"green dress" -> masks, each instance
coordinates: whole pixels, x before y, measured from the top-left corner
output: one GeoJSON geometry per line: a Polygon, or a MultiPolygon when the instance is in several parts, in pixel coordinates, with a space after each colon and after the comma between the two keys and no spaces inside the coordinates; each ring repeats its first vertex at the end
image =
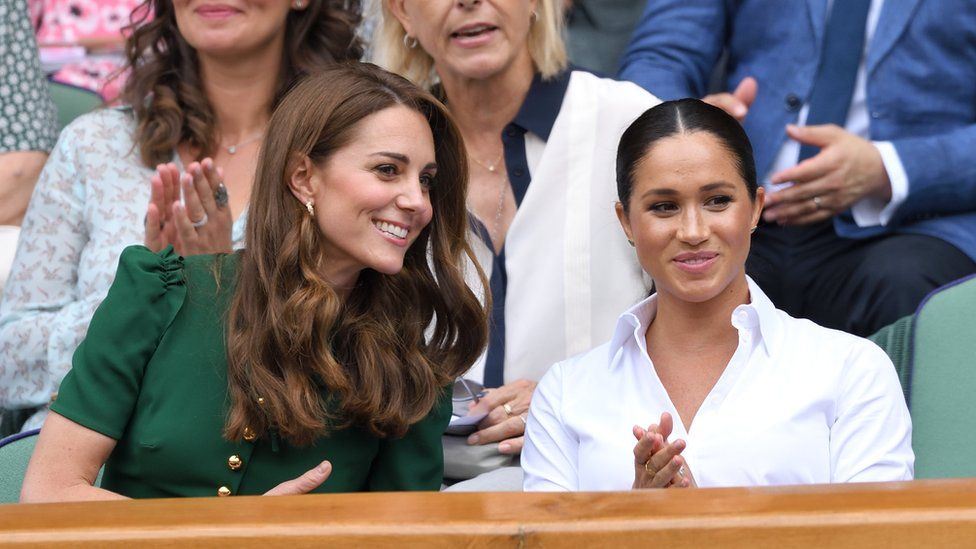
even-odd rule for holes
{"type": "MultiPolygon", "coordinates": [[[[101,487],[135,498],[261,494],[282,482],[299,476],[327,458],[333,465],[333,473],[315,492],[438,490],[444,473],[441,437],[451,416],[450,396],[447,390],[427,417],[411,427],[402,439],[379,439],[360,427],[331,432],[310,447],[300,448],[265,437],[249,441],[230,442],[221,437],[228,405],[224,321],[233,292],[238,255],[179,257],[169,249],[157,254],[137,245],[123,251],[114,283],[92,320],[86,337],[75,353],[72,367],[50,409],[81,425],[118,441],[106,464],[101,487]]],[[[330,402],[327,390],[322,399],[330,402]]]]}

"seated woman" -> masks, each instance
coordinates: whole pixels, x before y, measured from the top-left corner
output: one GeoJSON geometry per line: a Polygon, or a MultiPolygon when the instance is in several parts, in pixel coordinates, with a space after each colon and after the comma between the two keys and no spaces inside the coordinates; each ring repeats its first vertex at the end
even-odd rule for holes
{"type": "Polygon", "coordinates": [[[655,280],[656,293],[621,314],[609,343],[554,366],[540,382],[532,403],[522,461],[525,490],[624,490],[629,488],[742,486],[902,480],[912,479],[911,422],[896,374],[885,352],[866,340],[791,317],[777,309],[745,274],[744,266],[763,204],[763,189],[757,187],[752,148],[741,126],[723,110],[693,99],[666,102],[646,112],[625,131],[617,152],[618,218],[645,271],[655,280]]]}
{"type": "Polygon", "coordinates": [[[372,48],[380,64],[427,87],[440,80],[436,88],[460,126],[470,160],[468,208],[480,222],[477,255],[490,275],[493,302],[491,338],[486,356],[467,376],[494,389],[481,401],[480,410],[489,413],[468,443],[495,446],[502,454],[520,454],[525,420],[536,382],[551,364],[588,349],[610,336],[611,323],[620,310],[648,292],[640,267],[626,243],[614,238],[617,228],[612,212],[614,171],[613,146],[629,123],[659,100],[633,84],[604,79],[568,66],[562,34],[562,0],[463,1],[431,0],[384,0],[372,48]]]}
{"type": "Polygon", "coordinates": [[[152,229],[165,221],[165,233],[180,254],[227,252],[243,246],[245,217],[258,153],[272,108],[299,76],[362,54],[353,32],[359,7],[340,7],[326,0],[258,2],[237,2],[233,6],[181,1],[147,0],[135,13],[144,17],[127,40],[126,51],[131,73],[124,94],[126,108],[105,109],[80,117],[64,130],[39,179],[23,223],[21,240],[0,307],[0,408],[26,410],[41,409],[25,427],[40,427],[46,407],[71,365],[71,356],[86,333],[91,316],[110,286],[124,247],[145,242],[160,251],[166,245],[156,234],[146,240],[146,224],[152,229]],[[196,182],[184,174],[182,194],[206,199],[197,211],[179,212],[179,187],[172,192],[179,171],[198,174],[196,182]],[[161,190],[170,181],[169,201],[154,198],[150,182],[160,164],[165,164],[152,187],[161,190]],[[176,220],[182,221],[183,232],[174,231],[176,220]]]}
{"type": "Polygon", "coordinates": [[[125,250],[114,284],[94,317],[40,435],[22,490],[23,501],[377,490],[439,489],[443,471],[440,438],[450,418],[449,384],[479,356],[486,341],[486,311],[467,286],[459,264],[472,253],[466,240],[466,170],[460,134],[439,102],[405,80],[369,65],[336,66],[304,81],[284,98],[271,119],[254,186],[246,250],[234,254],[181,258],[168,249],[159,255],[139,246],[125,250]],[[101,488],[92,486],[101,465],[106,464],[101,488]]]}

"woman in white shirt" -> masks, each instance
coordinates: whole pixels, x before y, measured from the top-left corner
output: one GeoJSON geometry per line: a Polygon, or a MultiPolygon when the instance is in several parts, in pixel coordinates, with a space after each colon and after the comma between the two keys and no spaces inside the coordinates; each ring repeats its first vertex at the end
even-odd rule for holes
{"type": "Polygon", "coordinates": [[[555,365],[540,382],[532,401],[522,460],[525,490],[621,490],[629,488],[738,486],[905,480],[913,476],[910,417],[893,367],[885,353],[866,340],[795,318],[777,309],[745,274],[744,265],[763,204],[763,190],[757,187],[752,148],[741,126],[723,111],[694,99],[666,102],[645,112],[622,136],[617,155],[618,218],[645,271],[654,279],[657,292],[620,316],[610,343],[555,365]]]}

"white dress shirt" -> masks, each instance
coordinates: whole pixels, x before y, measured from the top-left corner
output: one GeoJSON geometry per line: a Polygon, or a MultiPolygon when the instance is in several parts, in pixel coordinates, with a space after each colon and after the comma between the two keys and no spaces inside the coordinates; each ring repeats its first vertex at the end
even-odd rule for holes
{"type": "MultiPolygon", "coordinates": [[[[907,197],[908,187],[908,178],[897,151],[891,142],[873,142],[880,154],[889,178],[892,196],[887,203],[873,197],[867,197],[856,202],[852,207],[852,214],[855,221],[859,226],[886,225],[894,213],[907,197]]],[[[861,56],[851,101],[844,129],[856,136],[870,140],[870,120],[867,101],[867,72],[866,67],[867,51],[870,46],[880,15],[884,0],[871,0],[866,24],[865,45],[861,56]]],[[[797,164],[801,145],[796,141],[786,138],[774,161],[771,169],[764,179],[764,186],[773,191],[784,188],[784,185],[774,185],[768,180],[773,174],[792,167],[797,164]]],[[[798,115],[797,125],[805,125],[809,110],[809,104],[804,104],[798,115]]],[[[826,7],[828,15],[834,0],[829,0],[826,7]]]]}
{"type": "Polygon", "coordinates": [[[869,341],[790,316],[776,308],[750,279],[751,304],[737,306],[730,321],[739,333],[739,345],[722,375],[708,394],[687,431],[657,374],[645,347],[645,334],[656,313],[656,296],[645,299],[620,316],[611,342],[555,365],[542,379],[532,400],[522,459],[525,490],[630,490],[634,479],[633,426],[657,424],[662,412],[669,412],[675,420],[670,442],[679,438],[688,442],[683,454],[699,487],[778,485],[912,479],[914,456],[911,446],[911,421],[894,367],[885,353],[869,341]]]}

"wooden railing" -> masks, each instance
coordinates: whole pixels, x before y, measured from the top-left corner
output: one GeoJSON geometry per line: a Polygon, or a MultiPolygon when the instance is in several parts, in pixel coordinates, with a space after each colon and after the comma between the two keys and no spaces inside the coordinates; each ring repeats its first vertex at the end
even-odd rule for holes
{"type": "Polygon", "coordinates": [[[155,545],[178,547],[193,545],[225,545],[268,548],[282,546],[554,547],[633,546],[670,548],[695,547],[882,547],[976,547],[976,479],[884,484],[776,488],[683,490],[601,493],[550,494],[492,493],[399,493],[220,498],[0,506],[0,544],[124,546],[155,545]]]}

